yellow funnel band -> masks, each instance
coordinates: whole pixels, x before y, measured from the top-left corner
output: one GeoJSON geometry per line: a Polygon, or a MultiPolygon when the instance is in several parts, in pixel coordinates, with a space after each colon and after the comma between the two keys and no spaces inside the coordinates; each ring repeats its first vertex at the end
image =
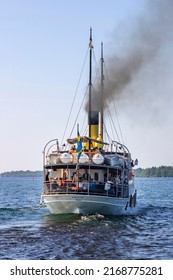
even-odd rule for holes
{"type": "MultiPolygon", "coordinates": [[[[91,132],[91,138],[96,139],[97,139],[98,135],[98,131],[99,127],[98,124],[94,125],[96,124],[92,124],[91,126],[90,124],[91,132]]],[[[97,147],[95,142],[91,142],[91,148],[93,148],[97,147]]],[[[84,144],[84,145],[86,149],[89,149],[89,143],[90,142],[84,144]]]]}
{"type": "Polygon", "coordinates": [[[96,139],[98,136],[98,125],[97,124],[95,125],[91,125],[91,138],[92,138],[96,139]]]}

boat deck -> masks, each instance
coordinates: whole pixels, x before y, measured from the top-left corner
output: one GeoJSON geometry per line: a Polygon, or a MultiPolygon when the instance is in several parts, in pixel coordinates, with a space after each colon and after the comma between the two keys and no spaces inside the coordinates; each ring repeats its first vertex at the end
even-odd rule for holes
{"type": "Polygon", "coordinates": [[[82,182],[77,185],[73,183],[65,183],[64,187],[63,185],[61,186],[56,183],[46,183],[45,186],[44,194],[48,195],[61,194],[70,194],[74,193],[76,194],[93,195],[106,196],[117,197],[121,197],[125,198],[129,197],[129,189],[128,185],[121,185],[115,186],[117,185],[111,185],[111,184],[107,186],[107,189],[105,189],[105,184],[99,184],[97,185],[93,183],[84,183],[82,182]]]}

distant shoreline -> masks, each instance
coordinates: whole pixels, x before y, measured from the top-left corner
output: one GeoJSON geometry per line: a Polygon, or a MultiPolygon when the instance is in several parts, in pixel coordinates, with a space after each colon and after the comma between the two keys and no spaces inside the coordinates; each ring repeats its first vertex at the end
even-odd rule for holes
{"type": "Polygon", "coordinates": [[[138,168],[133,170],[135,176],[138,177],[144,177],[149,178],[158,177],[156,178],[165,177],[173,177],[173,166],[159,166],[159,167],[144,168],[144,169],[142,168],[138,168]]]}
{"type": "MultiPolygon", "coordinates": [[[[160,166],[160,167],[142,168],[138,168],[133,170],[135,177],[144,177],[148,178],[159,177],[173,177],[173,166],[160,166]]],[[[32,171],[28,170],[24,171],[22,170],[18,170],[20,171],[14,171],[4,172],[0,174],[1,177],[43,177],[43,171],[32,171]]]]}
{"type": "Polygon", "coordinates": [[[4,172],[0,174],[2,178],[3,177],[42,177],[43,175],[43,171],[33,171],[27,170],[25,171],[22,170],[18,171],[14,171],[4,172]]]}

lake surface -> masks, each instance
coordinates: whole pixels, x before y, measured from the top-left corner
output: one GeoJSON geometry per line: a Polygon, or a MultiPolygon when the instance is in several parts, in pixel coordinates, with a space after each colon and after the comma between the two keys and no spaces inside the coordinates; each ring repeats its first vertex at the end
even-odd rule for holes
{"type": "Polygon", "coordinates": [[[136,215],[130,216],[105,217],[100,215],[83,216],[75,215],[52,215],[44,206],[40,206],[40,195],[42,191],[42,178],[1,178],[0,180],[0,259],[20,260],[24,259],[51,260],[64,260],[99,259],[106,260],[111,259],[118,260],[125,259],[130,260],[137,259],[161,260],[168,259],[173,259],[173,178],[136,178],[136,184],[138,191],[138,207],[136,215]]]}

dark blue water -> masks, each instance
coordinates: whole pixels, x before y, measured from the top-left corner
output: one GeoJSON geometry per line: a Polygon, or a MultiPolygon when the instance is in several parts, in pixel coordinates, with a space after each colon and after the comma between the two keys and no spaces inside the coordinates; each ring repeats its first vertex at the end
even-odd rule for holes
{"type": "Polygon", "coordinates": [[[106,217],[98,215],[87,216],[69,215],[61,215],[61,216],[49,214],[48,210],[43,206],[39,205],[42,188],[42,178],[0,178],[0,259],[8,259],[12,260],[17,259],[47,259],[67,259],[71,260],[92,259],[120,259],[153,259],[157,260],[162,259],[173,259],[173,178],[140,179],[136,178],[136,185],[138,189],[138,209],[136,215],[130,216],[106,217]]]}

